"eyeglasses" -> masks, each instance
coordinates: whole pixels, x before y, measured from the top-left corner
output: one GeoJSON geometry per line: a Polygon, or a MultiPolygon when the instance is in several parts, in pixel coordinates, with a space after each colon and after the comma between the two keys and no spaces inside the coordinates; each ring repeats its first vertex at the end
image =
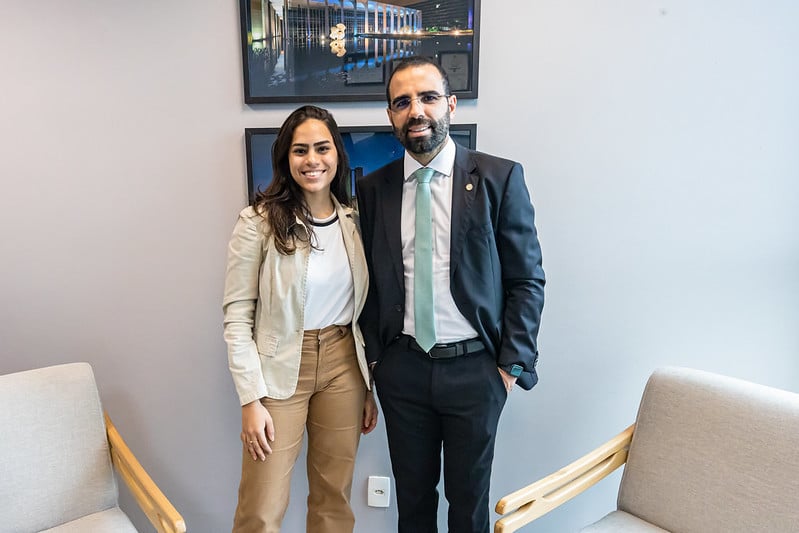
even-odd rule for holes
{"type": "Polygon", "coordinates": [[[434,93],[426,93],[414,98],[405,96],[399,97],[390,102],[389,109],[393,112],[402,112],[409,109],[413,101],[418,101],[425,106],[433,106],[439,102],[443,98],[447,98],[451,95],[434,93]]]}

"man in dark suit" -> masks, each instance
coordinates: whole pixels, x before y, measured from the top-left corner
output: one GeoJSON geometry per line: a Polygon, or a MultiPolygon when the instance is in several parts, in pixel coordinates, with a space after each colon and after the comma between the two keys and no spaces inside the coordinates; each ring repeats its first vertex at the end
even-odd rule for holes
{"type": "Polygon", "coordinates": [[[391,163],[359,181],[358,203],[370,279],[369,295],[360,322],[385,421],[396,486],[400,533],[437,532],[438,490],[443,445],[445,495],[449,503],[448,522],[451,533],[489,532],[489,486],[498,420],[508,394],[515,383],[528,390],[536,384],[537,336],[544,299],[544,275],[532,208],[520,164],[457,146],[449,136],[450,119],[458,101],[450,92],[445,72],[432,60],[413,56],[396,66],[387,85],[388,115],[396,135],[406,149],[404,158],[391,163]]]}

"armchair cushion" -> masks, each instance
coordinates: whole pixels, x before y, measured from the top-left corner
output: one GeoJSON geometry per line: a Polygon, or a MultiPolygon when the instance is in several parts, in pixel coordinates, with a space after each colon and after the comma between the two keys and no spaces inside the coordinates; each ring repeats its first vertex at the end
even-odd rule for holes
{"type": "Polygon", "coordinates": [[[101,533],[111,532],[118,533],[138,533],[128,518],[120,508],[114,506],[114,508],[96,513],[91,514],[83,517],[41,532],[42,533],[90,533],[94,532],[101,533]]]}
{"type": "MultiPolygon", "coordinates": [[[[0,516],[6,531],[41,531],[103,511],[112,510],[117,506],[117,487],[113,476],[102,410],[91,367],[85,363],[73,363],[0,376],[0,493],[0,516]]],[[[109,531],[126,531],[122,529],[105,529],[109,531]]]]}
{"type": "Polygon", "coordinates": [[[653,525],[630,514],[622,511],[613,511],[600,520],[580,530],[580,533],[670,533],[665,530],[653,525]]]}
{"type": "Polygon", "coordinates": [[[651,376],[642,399],[618,498],[618,508],[667,530],[693,533],[767,531],[795,531],[799,520],[799,452],[799,395],[731,378],[685,368],[665,368],[657,371],[651,376]]]}

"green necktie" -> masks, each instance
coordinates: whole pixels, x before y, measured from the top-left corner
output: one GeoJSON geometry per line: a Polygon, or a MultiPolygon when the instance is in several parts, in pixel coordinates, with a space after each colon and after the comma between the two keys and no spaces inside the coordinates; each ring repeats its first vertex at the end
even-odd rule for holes
{"type": "Polygon", "coordinates": [[[414,280],[414,302],[415,334],[416,340],[420,347],[427,352],[431,349],[436,342],[433,299],[432,250],[432,222],[430,181],[435,171],[430,168],[421,168],[413,173],[417,181],[415,202],[416,206],[415,227],[414,280]]]}

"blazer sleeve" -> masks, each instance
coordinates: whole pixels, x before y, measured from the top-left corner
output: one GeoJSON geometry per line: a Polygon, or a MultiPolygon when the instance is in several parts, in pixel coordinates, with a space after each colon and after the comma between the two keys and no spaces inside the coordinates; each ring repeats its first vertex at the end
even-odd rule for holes
{"type": "Polygon", "coordinates": [[[260,221],[261,217],[250,208],[246,208],[240,214],[235,226],[229,243],[223,302],[224,326],[224,338],[227,344],[228,363],[241,405],[257,400],[267,395],[267,389],[262,372],[259,353],[254,338],[254,329],[259,288],[259,276],[264,257],[264,243],[265,235],[260,221]]]}
{"type": "Polygon", "coordinates": [[[521,365],[524,370],[518,381],[523,388],[530,390],[537,380],[535,368],[538,356],[537,339],[544,302],[545,277],[542,265],[541,250],[535,226],[535,214],[525,182],[521,164],[514,163],[506,183],[498,215],[496,230],[497,247],[502,273],[502,285],[504,293],[504,306],[502,336],[497,359],[498,366],[521,365]]]}

